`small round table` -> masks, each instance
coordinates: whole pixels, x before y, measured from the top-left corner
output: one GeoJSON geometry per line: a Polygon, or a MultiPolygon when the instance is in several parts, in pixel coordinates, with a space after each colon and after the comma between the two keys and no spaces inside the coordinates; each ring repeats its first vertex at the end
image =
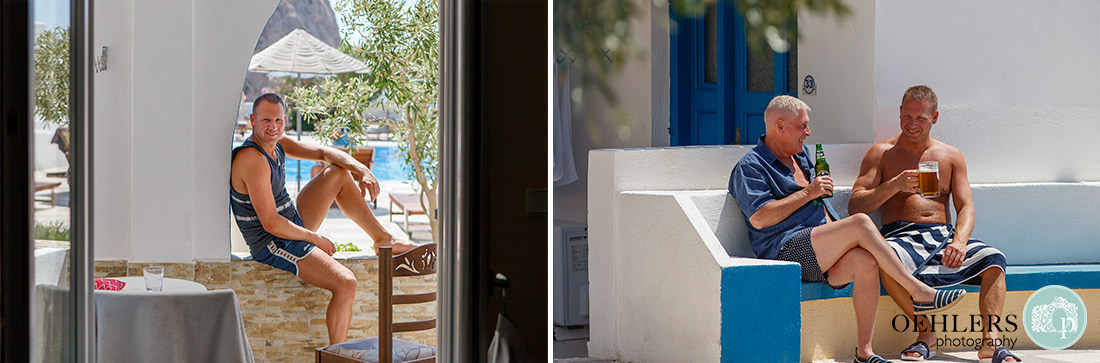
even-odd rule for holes
{"type": "MultiPolygon", "coordinates": [[[[195,291],[207,291],[208,289],[203,285],[193,281],[173,278],[164,278],[162,291],[178,292],[195,291]]],[[[125,286],[119,291],[124,292],[146,292],[145,279],[141,276],[128,276],[126,277],[117,277],[111,278],[124,282],[125,286]]],[[[107,290],[97,290],[98,292],[107,290]]]]}

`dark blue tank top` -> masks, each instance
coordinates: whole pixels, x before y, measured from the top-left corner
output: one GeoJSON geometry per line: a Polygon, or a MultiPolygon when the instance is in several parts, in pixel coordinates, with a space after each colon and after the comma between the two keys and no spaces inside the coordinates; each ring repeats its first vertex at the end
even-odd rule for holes
{"type": "MultiPolygon", "coordinates": [[[[262,225],[248,195],[237,192],[230,184],[230,205],[235,220],[246,242],[253,254],[260,248],[264,248],[275,236],[263,229],[262,225]]],[[[256,148],[266,157],[271,170],[271,192],[274,197],[277,213],[283,217],[293,221],[299,218],[296,208],[285,187],[285,153],[281,145],[276,144],[274,157],[270,156],[256,143],[249,139],[240,146],[232,150],[231,158],[235,158],[236,152],[251,147],[256,148]]]]}

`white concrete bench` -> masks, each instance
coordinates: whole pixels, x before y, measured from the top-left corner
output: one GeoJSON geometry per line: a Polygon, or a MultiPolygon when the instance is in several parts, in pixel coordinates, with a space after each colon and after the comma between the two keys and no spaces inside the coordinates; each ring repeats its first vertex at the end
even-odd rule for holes
{"type": "MultiPolygon", "coordinates": [[[[590,276],[590,279],[610,279],[618,293],[610,304],[616,307],[615,346],[632,349],[631,355],[654,361],[794,361],[849,354],[852,347],[844,337],[832,344],[820,336],[808,337],[803,326],[807,308],[802,302],[850,297],[850,290],[833,291],[820,284],[802,284],[799,279],[799,267],[793,263],[756,259],[748,243],[748,231],[734,199],[724,190],[693,191],[622,191],[616,196],[617,243],[611,247],[613,261],[590,261],[614,272],[612,276],[590,276]]],[[[1033,290],[1054,283],[1077,289],[1100,289],[1100,248],[1094,248],[1100,234],[1100,183],[973,184],[977,223],[973,236],[1005,252],[1009,265],[1007,283],[1009,291],[1033,290]]],[[[838,188],[832,201],[837,212],[845,216],[850,188],[838,188]]],[[[876,340],[893,332],[879,328],[876,340]]],[[[832,328],[833,334],[856,336],[832,328]]],[[[901,343],[890,341],[888,348],[901,343]]],[[[605,303],[594,299],[592,305],[605,303]]]]}

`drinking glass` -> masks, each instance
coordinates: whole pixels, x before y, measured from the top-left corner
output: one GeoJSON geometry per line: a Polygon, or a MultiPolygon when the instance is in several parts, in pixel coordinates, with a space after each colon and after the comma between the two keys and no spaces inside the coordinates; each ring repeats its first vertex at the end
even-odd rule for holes
{"type": "Polygon", "coordinates": [[[156,292],[162,291],[164,271],[164,267],[160,266],[143,267],[143,274],[146,284],[146,290],[156,292]]]}

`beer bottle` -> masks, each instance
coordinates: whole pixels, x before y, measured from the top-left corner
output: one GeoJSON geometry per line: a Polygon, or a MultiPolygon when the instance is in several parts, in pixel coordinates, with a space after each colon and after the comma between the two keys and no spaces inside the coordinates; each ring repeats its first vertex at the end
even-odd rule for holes
{"type": "MultiPolygon", "coordinates": [[[[816,154],[815,173],[815,177],[828,176],[830,175],[829,166],[825,159],[825,156],[821,144],[816,144],[816,154]]],[[[822,196],[822,198],[828,198],[832,197],[832,194],[827,194],[822,196]]]]}

